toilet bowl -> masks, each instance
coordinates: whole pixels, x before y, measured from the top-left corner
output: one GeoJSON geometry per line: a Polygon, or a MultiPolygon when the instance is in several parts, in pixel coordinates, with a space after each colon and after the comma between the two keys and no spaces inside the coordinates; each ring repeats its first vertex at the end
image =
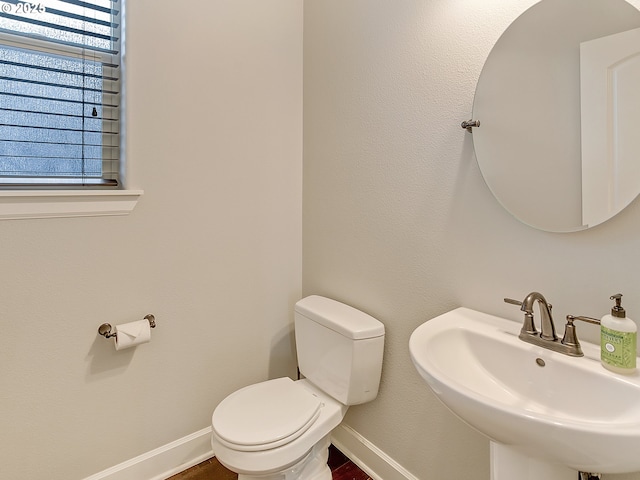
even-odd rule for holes
{"type": "Polygon", "coordinates": [[[266,480],[331,480],[331,473],[327,465],[328,450],[331,431],[341,423],[349,406],[370,401],[377,396],[381,370],[384,339],[384,326],[374,318],[347,305],[320,296],[310,296],[296,303],[295,318],[296,343],[300,370],[306,378],[295,381],[287,377],[270,380],[245,387],[231,394],[217,406],[212,416],[212,440],[213,452],[222,465],[239,474],[239,480],[257,479],[266,480]]]}
{"type": "Polygon", "coordinates": [[[341,423],[348,407],[320,391],[306,380],[294,381],[286,377],[244,387],[225,399],[216,409],[212,418],[213,431],[212,444],[215,455],[224,466],[237,473],[248,477],[274,475],[268,479],[311,478],[286,476],[289,471],[298,472],[314,460],[320,458],[319,468],[326,466],[330,432],[341,423]]]}

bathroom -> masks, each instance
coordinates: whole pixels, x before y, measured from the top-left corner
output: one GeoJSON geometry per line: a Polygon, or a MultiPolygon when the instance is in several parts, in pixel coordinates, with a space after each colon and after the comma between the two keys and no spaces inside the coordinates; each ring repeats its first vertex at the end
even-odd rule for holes
{"type": "MultiPolygon", "coordinates": [[[[424,321],[461,305],[519,321],[521,315],[502,300],[541,290],[557,312],[599,317],[608,312],[611,294],[622,291],[630,318],[640,318],[640,254],[640,204],[636,201],[604,224],[576,233],[549,233],[529,227],[512,217],[494,198],[483,179],[474,154],[472,137],[459,123],[470,118],[476,83],[491,48],[508,25],[536,0],[231,0],[179,2],[160,0],[127,1],[127,187],[145,191],[129,216],[0,220],[2,284],[0,379],[1,478],[38,480],[83,480],[193,435],[194,441],[156,458],[178,466],[191,450],[206,445],[212,410],[229,393],[251,383],[296,373],[292,328],[294,303],[304,295],[321,294],[359,308],[386,325],[385,356],[379,397],[373,402],[350,409],[338,435],[389,468],[385,480],[489,478],[489,442],[443,408],[416,372],[408,355],[410,333],[424,321]],[[150,343],[116,353],[111,342],[97,335],[97,325],[137,320],[149,312],[157,317],[150,343]]],[[[606,480],[640,480],[638,474],[605,475],[606,480]]],[[[597,339],[595,331],[585,326],[586,338],[597,339]]]]}

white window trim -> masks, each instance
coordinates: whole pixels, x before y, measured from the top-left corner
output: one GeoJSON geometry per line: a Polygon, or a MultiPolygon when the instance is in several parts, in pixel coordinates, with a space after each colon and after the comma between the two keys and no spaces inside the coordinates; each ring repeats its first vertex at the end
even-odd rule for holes
{"type": "Polygon", "coordinates": [[[128,215],[135,207],[138,201],[144,192],[140,190],[8,190],[0,192],[0,220],[51,218],[86,217],[128,215]]]}

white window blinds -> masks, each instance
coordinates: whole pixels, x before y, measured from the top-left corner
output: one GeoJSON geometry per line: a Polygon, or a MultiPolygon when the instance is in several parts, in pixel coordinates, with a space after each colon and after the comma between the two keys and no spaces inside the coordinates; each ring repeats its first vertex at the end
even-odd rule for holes
{"type": "Polygon", "coordinates": [[[120,69],[122,0],[44,0],[38,3],[27,3],[15,0],[0,0],[0,186],[117,186],[120,154],[120,69]]]}

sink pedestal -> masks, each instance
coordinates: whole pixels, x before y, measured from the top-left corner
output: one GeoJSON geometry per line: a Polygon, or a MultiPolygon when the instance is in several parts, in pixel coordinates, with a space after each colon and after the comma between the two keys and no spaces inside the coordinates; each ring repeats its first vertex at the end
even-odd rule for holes
{"type": "Polygon", "coordinates": [[[522,480],[576,480],[578,477],[578,472],[565,466],[547,463],[541,460],[523,454],[505,445],[490,441],[490,454],[491,480],[511,480],[515,479],[522,480]]]}

